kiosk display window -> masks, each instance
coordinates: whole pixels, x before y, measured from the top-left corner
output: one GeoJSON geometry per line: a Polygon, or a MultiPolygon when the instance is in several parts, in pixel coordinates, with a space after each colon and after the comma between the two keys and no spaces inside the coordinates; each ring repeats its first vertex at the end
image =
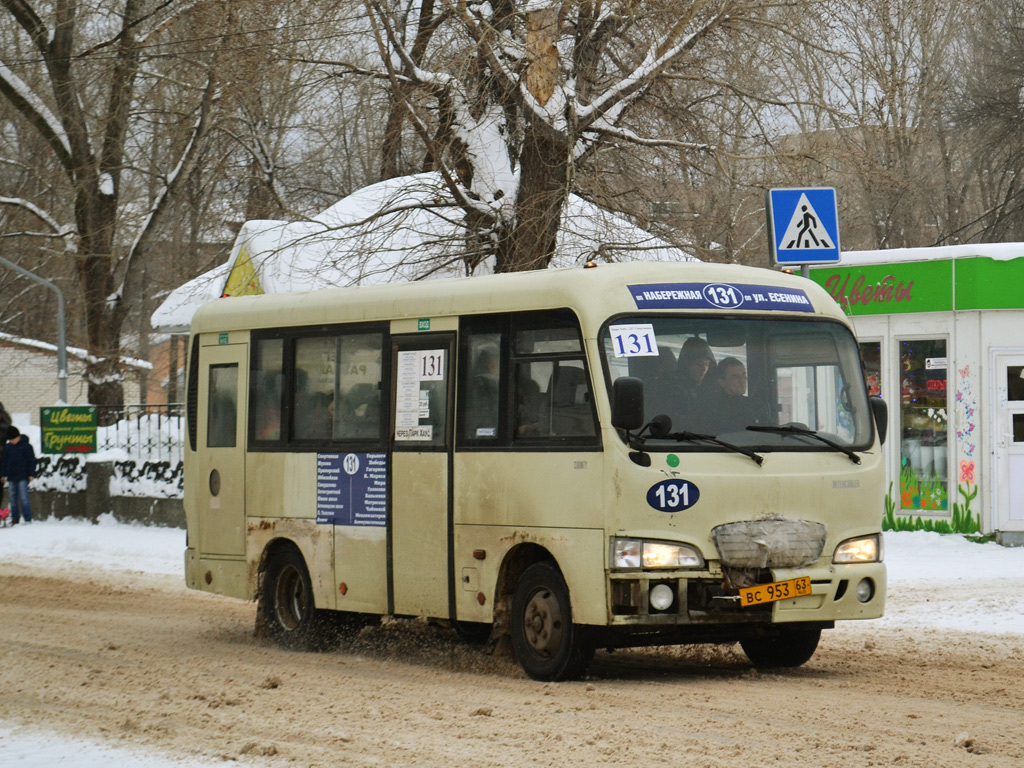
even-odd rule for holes
{"type": "Polygon", "coordinates": [[[948,419],[947,396],[948,372],[947,343],[945,339],[900,341],[900,412],[901,434],[900,509],[924,512],[945,512],[948,507],[948,419]]]}
{"type": "Polygon", "coordinates": [[[869,396],[881,396],[881,341],[867,341],[858,343],[869,396]]]}

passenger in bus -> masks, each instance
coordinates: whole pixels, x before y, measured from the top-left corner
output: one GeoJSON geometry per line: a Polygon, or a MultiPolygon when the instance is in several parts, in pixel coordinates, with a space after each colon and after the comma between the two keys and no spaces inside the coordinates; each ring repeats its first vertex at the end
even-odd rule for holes
{"type": "Polygon", "coordinates": [[[324,392],[316,392],[313,396],[313,406],[310,412],[307,431],[303,436],[312,439],[330,439],[333,434],[334,412],[334,398],[332,393],[324,392]]]}
{"type": "Polygon", "coordinates": [[[702,394],[699,402],[700,412],[697,431],[715,435],[744,430],[747,426],[766,422],[764,416],[747,395],[747,372],[743,363],[735,357],[728,357],[718,363],[713,382],[702,394]]]}
{"type": "Polygon", "coordinates": [[[366,382],[353,384],[344,398],[344,410],[336,415],[339,424],[336,433],[339,437],[365,439],[378,437],[380,430],[380,392],[377,384],[366,382]]]}
{"type": "Polygon", "coordinates": [[[256,404],[256,434],[258,440],[279,440],[281,433],[281,373],[277,371],[269,371],[264,373],[257,383],[256,404]]]}
{"type": "Polygon", "coordinates": [[[547,429],[544,425],[544,396],[538,383],[532,377],[530,367],[520,366],[516,392],[516,435],[525,437],[542,435],[547,433],[547,429]]]}
{"type": "Polygon", "coordinates": [[[498,386],[499,366],[498,348],[494,345],[488,344],[481,347],[473,361],[472,374],[468,387],[466,415],[467,419],[466,436],[471,439],[478,438],[494,438],[497,434],[499,406],[499,390],[498,386]]]}
{"type": "Polygon", "coordinates": [[[677,402],[673,413],[669,414],[672,418],[675,431],[693,430],[693,421],[699,418],[699,401],[710,382],[706,383],[708,373],[714,366],[714,356],[709,343],[697,336],[692,336],[684,342],[678,361],[677,402]]]}

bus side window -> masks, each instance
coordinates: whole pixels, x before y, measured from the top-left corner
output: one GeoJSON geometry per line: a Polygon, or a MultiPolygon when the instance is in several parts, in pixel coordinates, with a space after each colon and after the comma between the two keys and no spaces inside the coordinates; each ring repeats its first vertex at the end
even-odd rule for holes
{"type": "Polygon", "coordinates": [[[299,439],[328,439],[331,435],[331,409],[335,398],[336,342],[334,337],[320,336],[297,339],[295,343],[295,370],[292,411],[294,422],[294,438],[299,439]]]}
{"type": "Polygon", "coordinates": [[[382,379],[383,337],[380,332],[347,334],[338,338],[336,396],[333,417],[333,438],[341,440],[379,440],[382,432],[381,383],[382,379]]]}
{"type": "Polygon", "coordinates": [[[465,396],[466,400],[462,418],[462,433],[464,438],[470,440],[497,440],[499,433],[500,382],[500,335],[496,333],[481,333],[470,336],[467,346],[470,359],[470,367],[466,384],[465,396]]]}
{"type": "Polygon", "coordinates": [[[544,444],[592,443],[598,432],[578,320],[570,310],[559,309],[464,318],[460,327],[458,433],[460,444],[475,447],[489,447],[519,445],[528,450],[543,449],[544,444]]]}
{"type": "Polygon", "coordinates": [[[253,439],[258,441],[277,442],[281,436],[281,425],[283,382],[282,366],[283,356],[283,339],[259,339],[255,345],[255,365],[252,377],[253,390],[251,400],[254,405],[253,439]]]}
{"type": "Polygon", "coordinates": [[[593,437],[596,432],[590,400],[590,390],[582,360],[559,361],[555,368],[549,388],[551,409],[550,414],[550,434],[554,437],[593,437]]]}
{"type": "Polygon", "coordinates": [[[520,324],[513,334],[514,398],[515,402],[513,440],[525,445],[541,442],[559,442],[565,439],[592,439],[598,434],[578,323],[573,315],[563,309],[549,312],[525,314],[513,320],[520,324]]]}

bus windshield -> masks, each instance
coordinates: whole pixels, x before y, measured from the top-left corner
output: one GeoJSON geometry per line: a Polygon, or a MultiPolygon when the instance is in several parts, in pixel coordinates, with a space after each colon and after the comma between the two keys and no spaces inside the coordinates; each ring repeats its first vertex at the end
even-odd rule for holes
{"type": "Polygon", "coordinates": [[[657,416],[668,416],[672,425],[647,435],[648,449],[705,450],[714,445],[696,436],[713,436],[750,449],[768,451],[848,450],[869,448],[873,438],[872,423],[857,345],[849,330],[834,321],[652,316],[617,318],[605,327],[602,340],[609,380],[629,375],[643,380],[645,423],[657,416]]]}

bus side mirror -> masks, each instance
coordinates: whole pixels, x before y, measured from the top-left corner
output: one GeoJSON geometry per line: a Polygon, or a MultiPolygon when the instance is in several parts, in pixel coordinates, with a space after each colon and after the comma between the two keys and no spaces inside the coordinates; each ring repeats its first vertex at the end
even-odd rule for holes
{"type": "Polygon", "coordinates": [[[884,444],[886,440],[888,427],[888,407],[886,402],[879,397],[875,396],[870,396],[869,400],[881,444],[884,444]]]}
{"type": "Polygon", "coordinates": [[[644,385],[641,379],[627,376],[616,379],[613,383],[612,414],[612,425],[617,428],[629,431],[639,430],[644,425],[644,385]]]}

